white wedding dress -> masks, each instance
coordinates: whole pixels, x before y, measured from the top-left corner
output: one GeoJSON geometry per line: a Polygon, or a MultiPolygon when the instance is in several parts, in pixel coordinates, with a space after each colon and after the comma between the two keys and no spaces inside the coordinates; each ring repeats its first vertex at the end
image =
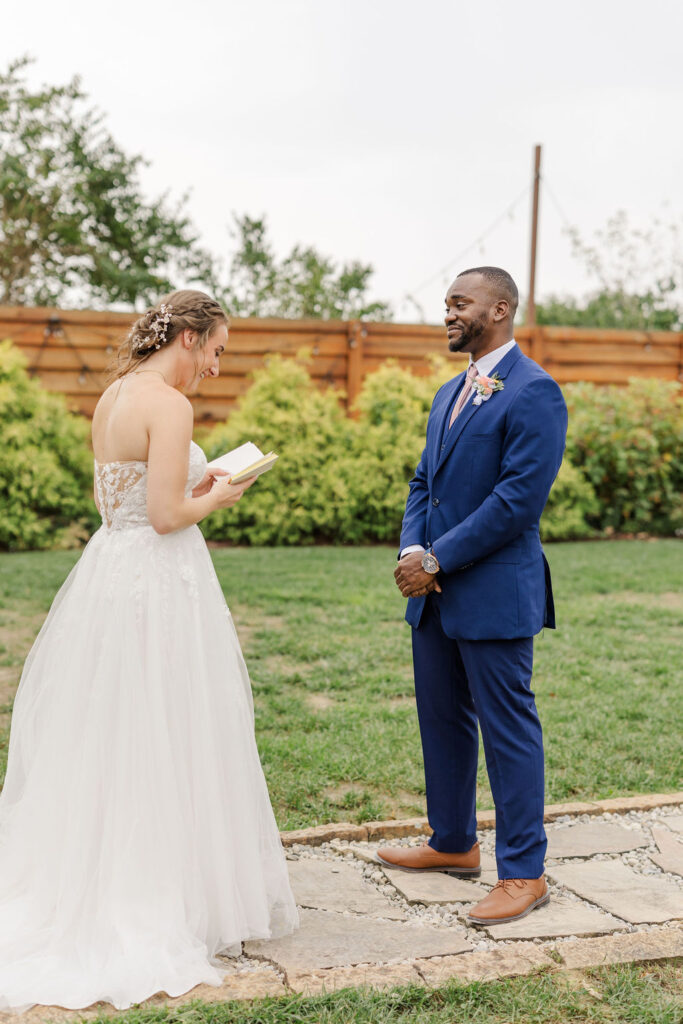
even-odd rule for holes
{"type": "MultiPolygon", "coordinates": [[[[96,484],[103,521],[57,596],[25,664],[14,707],[7,776],[0,800],[0,1007],[21,1007],[36,1003],[81,1008],[101,999],[123,1009],[160,991],[176,997],[200,983],[220,984],[219,952],[239,953],[242,939],[275,937],[293,931],[298,922],[284,857],[254,739],[251,688],[235,630],[200,530],[195,526],[162,536],[151,527],[146,514],[146,462],[96,464],[96,484]]],[[[206,456],[192,443],[186,495],[205,475],[206,456]]]]}

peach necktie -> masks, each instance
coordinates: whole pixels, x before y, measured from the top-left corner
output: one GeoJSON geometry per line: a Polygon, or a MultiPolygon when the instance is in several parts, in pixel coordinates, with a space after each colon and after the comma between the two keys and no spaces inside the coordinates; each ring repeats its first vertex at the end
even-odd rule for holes
{"type": "Polygon", "coordinates": [[[473,382],[478,374],[476,363],[472,362],[468,369],[466,379],[461,389],[460,393],[452,411],[448,429],[450,429],[464,406],[467,400],[471,396],[473,389],[473,382]]]}

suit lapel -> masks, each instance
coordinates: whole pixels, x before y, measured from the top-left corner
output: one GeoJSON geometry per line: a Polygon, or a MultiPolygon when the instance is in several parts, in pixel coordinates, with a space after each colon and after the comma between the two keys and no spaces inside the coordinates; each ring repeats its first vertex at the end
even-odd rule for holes
{"type": "MultiPolygon", "coordinates": [[[[462,434],[464,429],[477,411],[487,403],[482,402],[479,406],[473,404],[474,393],[461,410],[452,428],[448,429],[448,422],[443,422],[443,449],[439,451],[435,472],[440,468],[462,434]]],[[[520,357],[522,352],[516,344],[493,369],[492,374],[503,380],[520,357]]],[[[464,381],[465,373],[455,379],[455,386],[451,394],[445,417],[449,417],[452,410],[452,405],[457,389],[457,383],[464,381]]],[[[490,396],[494,399],[495,395],[490,396]]]]}
{"type": "Polygon", "coordinates": [[[446,385],[442,390],[440,398],[440,407],[439,414],[434,419],[433,450],[432,466],[436,468],[440,460],[441,454],[441,445],[445,442],[448,431],[448,422],[456,396],[465,379],[466,373],[462,372],[446,385]]]}
{"type": "MultiPolygon", "coordinates": [[[[437,465],[437,471],[451,452],[456,442],[460,436],[465,426],[480,407],[473,405],[472,401],[468,400],[450,429],[446,422],[443,445],[437,465]]],[[[448,416],[453,408],[449,405],[448,416]]]]}

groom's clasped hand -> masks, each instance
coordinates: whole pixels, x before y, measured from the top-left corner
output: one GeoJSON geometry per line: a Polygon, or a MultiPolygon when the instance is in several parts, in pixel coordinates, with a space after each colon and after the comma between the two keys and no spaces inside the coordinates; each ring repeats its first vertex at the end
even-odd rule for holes
{"type": "Polygon", "coordinates": [[[433,575],[426,572],[422,565],[422,551],[414,551],[403,556],[394,572],[394,578],[404,598],[425,596],[433,591],[441,593],[441,587],[438,581],[433,575]]]}

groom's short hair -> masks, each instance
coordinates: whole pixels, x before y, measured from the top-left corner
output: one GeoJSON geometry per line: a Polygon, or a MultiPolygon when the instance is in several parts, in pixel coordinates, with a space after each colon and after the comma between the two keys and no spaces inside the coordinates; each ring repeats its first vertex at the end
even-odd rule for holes
{"type": "Polygon", "coordinates": [[[515,282],[509,273],[502,268],[491,266],[484,266],[468,269],[458,274],[458,278],[472,274],[478,274],[485,278],[499,294],[499,297],[504,298],[509,304],[513,319],[519,303],[519,293],[515,282]]]}

